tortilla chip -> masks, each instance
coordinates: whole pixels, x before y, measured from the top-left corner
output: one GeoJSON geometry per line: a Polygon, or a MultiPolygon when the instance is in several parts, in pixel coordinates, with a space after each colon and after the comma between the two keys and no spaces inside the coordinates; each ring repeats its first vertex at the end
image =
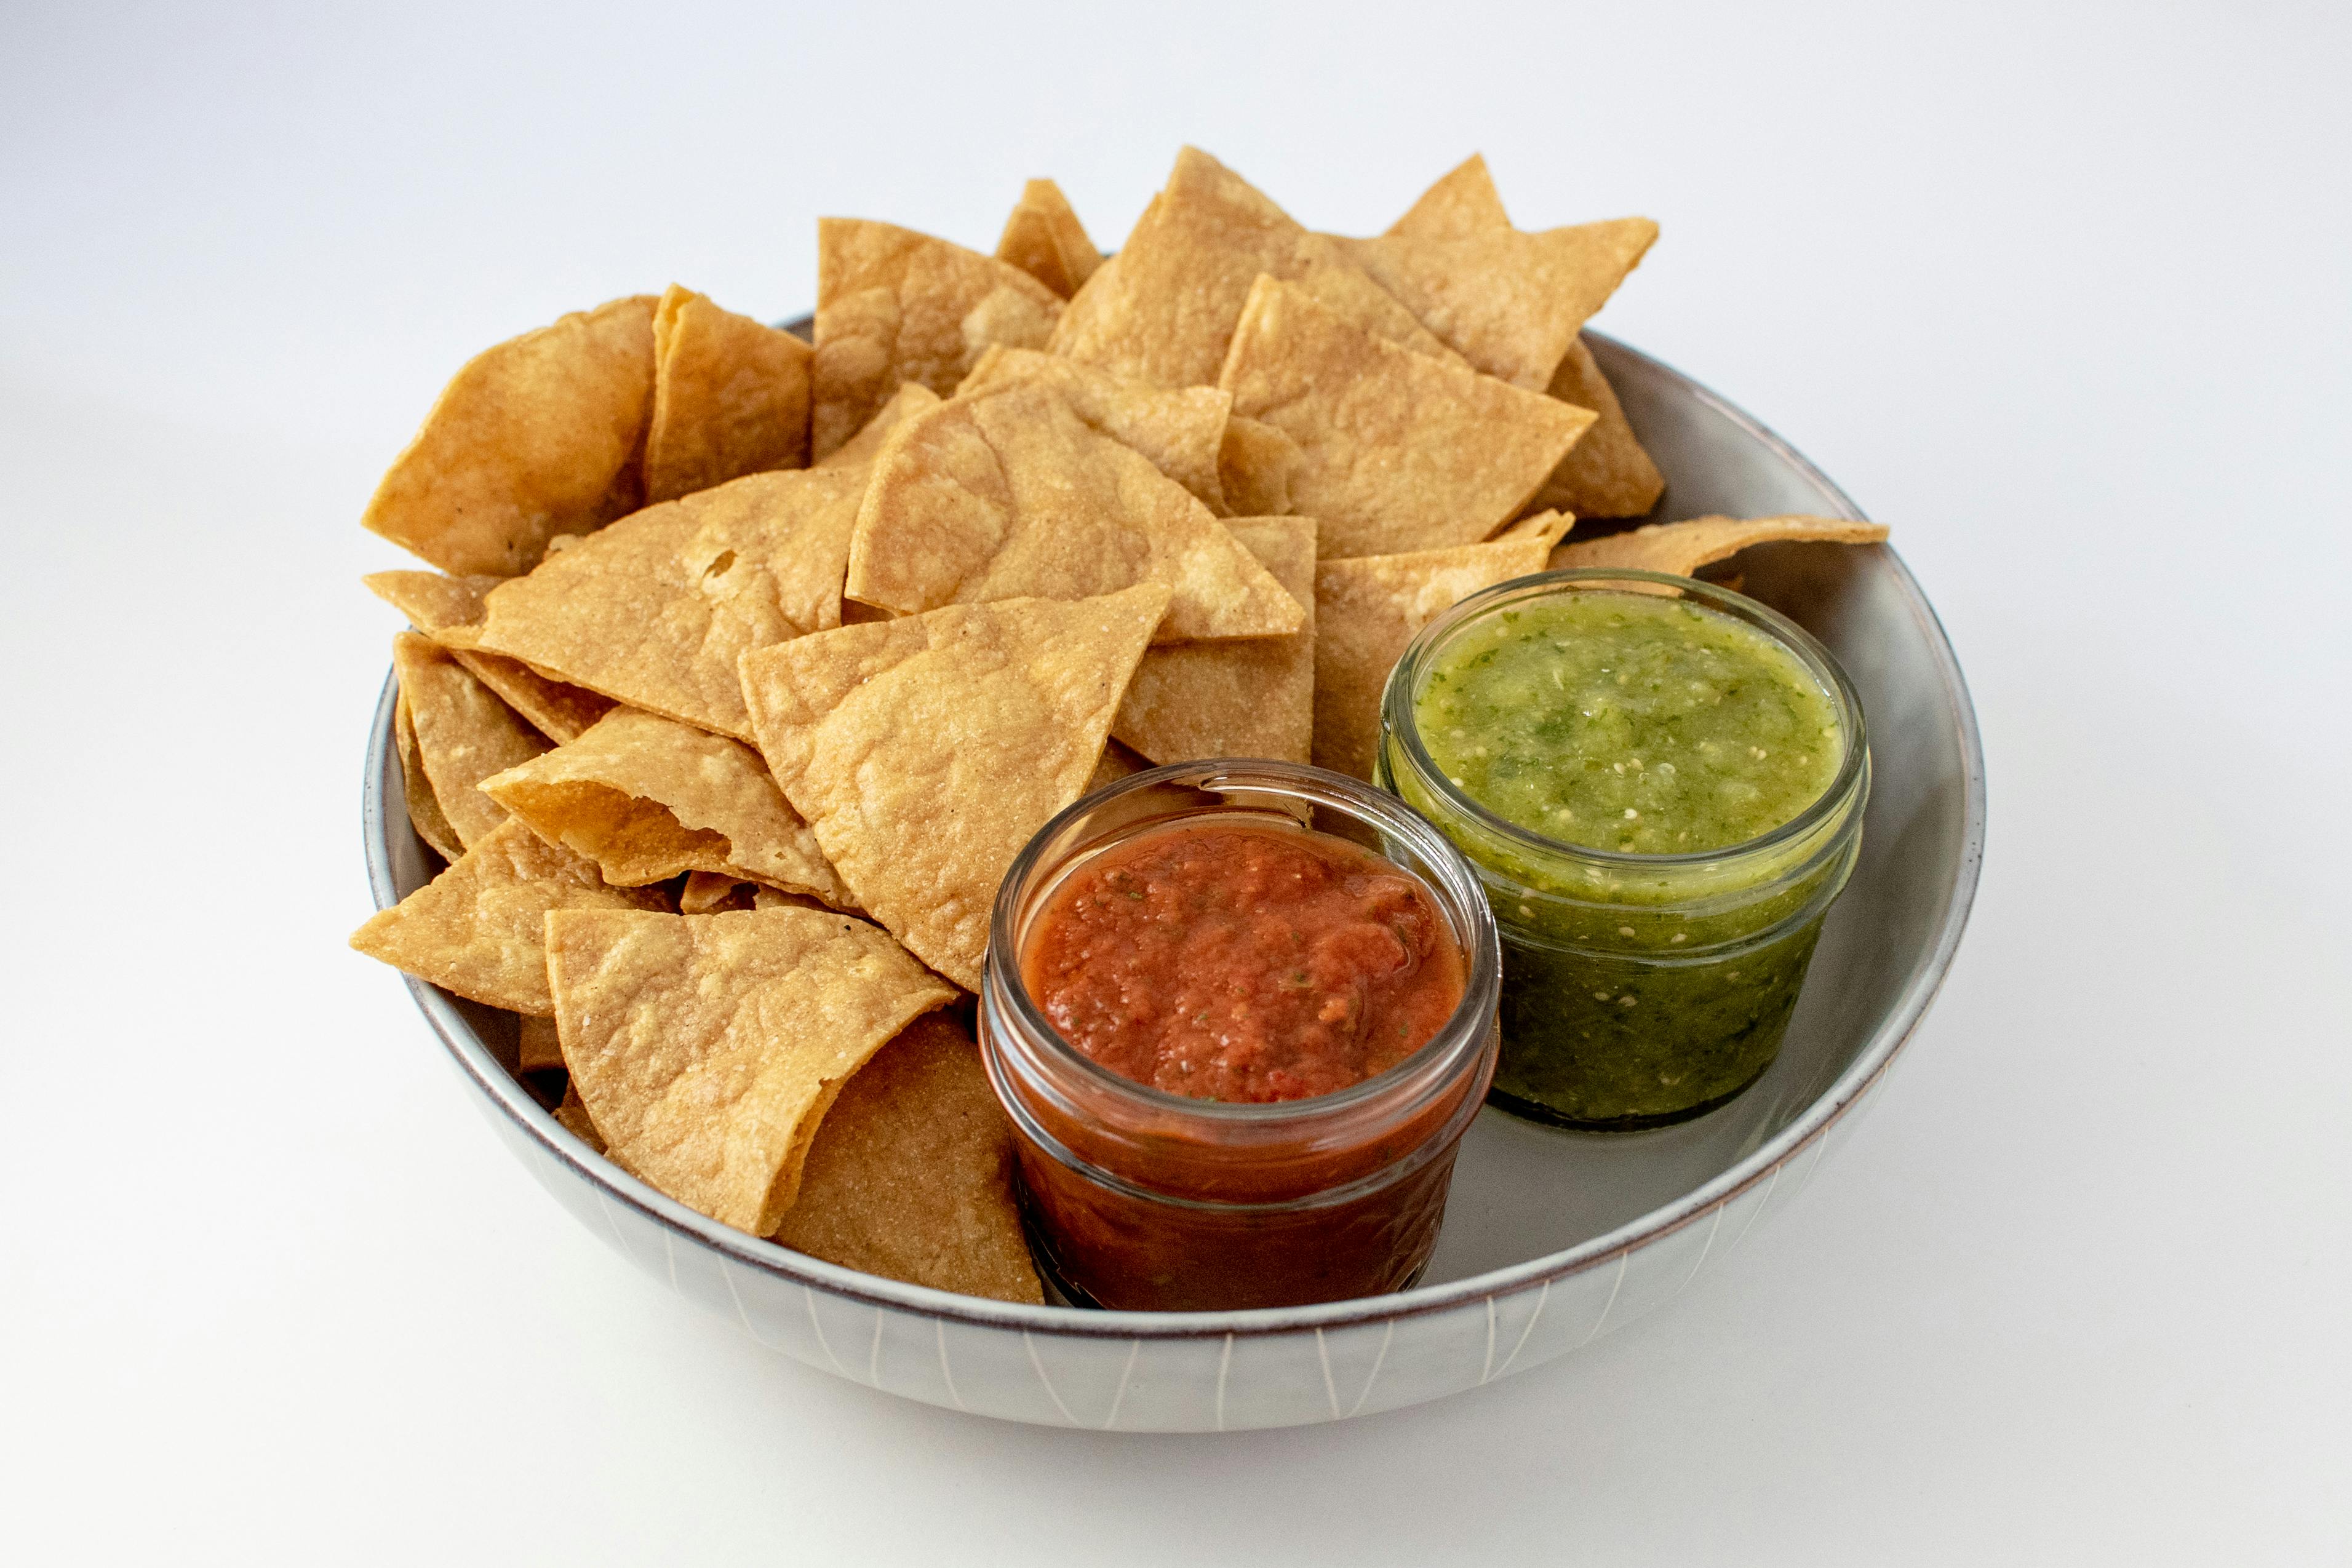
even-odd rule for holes
{"type": "Polygon", "coordinates": [[[782,1245],[863,1272],[961,1293],[1029,1303],[1043,1302],[1042,1286],[1030,1258],[1012,1184],[1012,1126],[992,1091],[976,1045],[955,1022],[937,1012],[918,1018],[869,1060],[841,1090],[809,1147],[796,1198],[772,1239],[782,1245]]]}
{"type": "Polygon", "coordinates": [[[1804,515],[1787,515],[1748,519],[1717,516],[1650,526],[1562,546],[1550,558],[1550,568],[1629,568],[1690,576],[1700,569],[1757,544],[1780,541],[1865,544],[1884,541],[1890,532],[1885,525],[1804,515]]]}
{"type": "MultiPolygon", "coordinates": [[[[778,908],[803,908],[824,911],[830,907],[818,900],[804,894],[783,892],[768,886],[746,883],[741,885],[751,888],[751,907],[761,910],[778,908]]],[[[848,912],[863,915],[862,911],[852,910],[848,912]]]]}
{"type": "Polygon", "coordinates": [[[703,871],[688,872],[678,897],[679,913],[692,915],[723,912],[731,909],[753,907],[754,883],[737,880],[731,876],[703,871]]]}
{"type": "Polygon", "coordinates": [[[850,553],[845,592],[857,601],[909,614],[944,606],[1032,597],[1077,601],[1147,581],[1165,584],[1172,594],[1160,639],[1283,635],[1299,628],[1305,612],[1198,501],[1134,450],[1091,429],[1052,387],[1035,382],[958,399],[905,421],[887,444],[864,497],[850,553]]]}
{"type": "Polygon", "coordinates": [[[606,1145],[589,1115],[575,1086],[567,1082],[563,1098],[552,1113],[559,1124],[599,1155],[606,1154],[606,1145]]]}
{"type": "Polygon", "coordinates": [[[1228,642],[1202,642],[1151,649],[1140,662],[1113,723],[1112,735],[1156,765],[1221,757],[1261,758],[1307,762],[1312,735],[1315,638],[1312,605],[1316,590],[1316,525],[1307,517],[1234,519],[1228,528],[1290,593],[1309,607],[1306,625],[1290,636],[1228,642]]]}
{"type": "Polygon", "coordinates": [[[1219,466],[1231,406],[1231,396],[1213,387],[1167,389],[1034,350],[992,348],[985,353],[958,391],[959,402],[1020,386],[1042,386],[1053,392],[1090,428],[1141,454],[1163,473],[1222,517],[1226,503],[1219,466]]]}
{"type": "Polygon", "coordinates": [[[1324,561],[1317,569],[1317,625],[1312,759],[1315,765],[1370,779],[1378,740],[1381,698],[1391,671],[1415,634],[1451,606],[1480,589],[1544,570],[1546,559],[1568,520],[1549,514],[1527,519],[1494,541],[1422,552],[1324,561]]]}
{"type": "Polygon", "coordinates": [[[555,1010],[548,985],[543,922],[550,909],[662,909],[667,901],[654,890],[612,888],[604,883],[593,862],[542,840],[520,822],[509,821],[483,838],[437,877],[392,908],[380,911],[352,936],[352,947],[462,997],[520,1013],[548,1016],[555,1010]]]}
{"type": "Polygon", "coordinates": [[[1034,831],[1080,793],[1095,768],[1121,695],[1170,600],[1165,587],[1145,582],[1115,594],[1069,603],[1034,599],[947,608],[878,624],[846,627],[745,655],[742,679],[760,747],[786,797],[814,828],[822,848],[862,906],[933,967],[975,992],[980,987],[992,903],[1003,873],[1034,831]]]}
{"type": "Polygon", "coordinates": [[[647,505],[671,499],[752,473],[804,468],[809,455],[811,347],[791,334],[724,309],[699,294],[674,284],[663,296],[654,320],[656,375],[645,459],[645,493],[647,505]]]}
{"type": "Polygon", "coordinates": [[[402,632],[394,640],[394,661],[425,775],[431,782],[433,797],[461,843],[468,848],[505,821],[507,811],[478,789],[483,779],[545,752],[547,740],[436,643],[414,632],[402,632]]]}
{"type": "Polygon", "coordinates": [[[417,630],[451,652],[457,662],[541,732],[559,744],[577,737],[615,706],[610,698],[586,689],[547,679],[519,661],[475,648],[487,592],[506,579],[483,576],[457,578],[436,572],[402,570],[373,573],[362,579],[364,585],[409,618],[417,630]]]}
{"type": "Polygon", "coordinates": [[[1539,491],[1533,505],[1570,512],[1580,517],[1618,517],[1643,516],[1655,505],[1664,487],[1664,477],[1639,442],[1617,396],[1580,335],[1571,343],[1547,392],[1551,398],[1595,412],[1596,422],[1572,448],[1539,491]]]}
{"type": "Polygon", "coordinates": [[[772,1234],[795,1198],[810,1141],[844,1082],[914,1018],[953,999],[954,992],[875,926],[844,915],[786,909],[688,916],[559,908],[545,918],[548,972],[570,1077],[614,1161],[698,1212],[757,1236],[772,1234]]]}
{"type": "Polygon", "coordinates": [[[1043,348],[1063,307],[1059,297],[1022,269],[939,238],[879,222],[827,218],[819,220],[818,288],[814,369],[813,448],[818,458],[829,455],[867,423],[901,383],[914,381],[946,397],[991,343],[1043,348]]]}
{"type": "Polygon", "coordinates": [[[1090,794],[1132,774],[1149,769],[1153,763],[1115,739],[1108,739],[1081,793],[1090,794]]]}
{"type": "Polygon", "coordinates": [[[815,469],[830,471],[868,468],[891,433],[907,418],[940,405],[941,398],[919,382],[903,382],[891,395],[888,401],[849,441],[813,465],[815,469]]]}
{"type": "Polygon", "coordinates": [[[1168,182],[1128,237],[1113,265],[1074,298],[1052,337],[1052,351],[1127,376],[1176,387],[1214,383],[1256,277],[1263,274],[1295,282],[1344,319],[1376,337],[1423,353],[1450,358],[1450,352],[1331,240],[1301,227],[1267,197],[1203,152],[1183,148],[1168,182]]]}
{"type": "Polygon", "coordinates": [[[995,253],[997,259],[1021,268],[1065,300],[1072,297],[1104,260],[1057,185],[1050,178],[1028,181],[1002,233],[995,253]]]}
{"type": "Polygon", "coordinates": [[[563,1062],[557,1030],[551,1018],[525,1014],[519,1016],[519,1052],[518,1070],[526,1072],[562,1068],[563,1062]]]}
{"type": "Polygon", "coordinates": [[[1485,229],[1512,227],[1510,221],[1481,153],[1473,155],[1433,183],[1387,232],[1389,235],[1428,239],[1455,237],[1485,229]]]}
{"type": "Polygon", "coordinates": [[[619,707],[578,740],[484,781],[482,790],[541,835],[596,862],[606,882],[617,886],[643,886],[694,871],[761,883],[845,904],[848,895],[805,824],[786,803],[757,755],[745,746],[647,713],[619,707]]]}
{"type": "Polygon", "coordinates": [[[438,803],[420,757],[405,694],[396,694],[394,721],[394,745],[401,762],[405,807],[414,830],[419,838],[449,862],[461,857],[465,849],[438,803]]]}
{"type": "Polygon", "coordinates": [[[1510,228],[1486,228],[1439,237],[1405,234],[1345,242],[1348,255],[1474,368],[1528,391],[1543,392],[1584,322],[1601,307],[1657,237],[1657,225],[1646,218],[1630,218],[1528,233],[1510,228]]]}
{"type": "Polygon", "coordinates": [[[1318,518],[1322,559],[1391,553],[1481,540],[1521,508],[1595,417],[1537,393],[1368,338],[1292,286],[1265,278],[1254,287],[1220,382],[1234,395],[1234,413],[1275,425],[1296,440],[1303,454],[1288,482],[1294,510],[1318,518]]]}
{"type": "Polygon", "coordinates": [[[721,734],[750,738],[735,664],[741,652],[839,624],[841,578],[866,476],[856,469],[752,475],[635,514],[546,560],[530,575],[490,592],[478,645],[527,662],[543,674],[597,691],[625,704],[721,734]]]}
{"type": "Polygon", "coordinates": [[[1219,460],[1220,481],[1228,509],[1235,516],[1261,517],[1291,514],[1290,476],[1303,455],[1297,443],[1279,428],[1256,420],[1229,415],[1222,440],[1219,460]]]}
{"type": "Polygon", "coordinates": [[[536,566],[553,535],[588,533],[636,507],[641,486],[640,455],[654,395],[653,297],[635,295],[492,347],[467,362],[443,391],[416,436],[394,462],[362,516],[363,526],[452,573],[518,574],[536,566]]]}

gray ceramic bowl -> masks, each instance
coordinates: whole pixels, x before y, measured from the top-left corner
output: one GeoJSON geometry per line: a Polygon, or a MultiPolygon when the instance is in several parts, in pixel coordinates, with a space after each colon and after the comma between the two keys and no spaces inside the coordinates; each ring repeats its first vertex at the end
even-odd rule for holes
{"type": "MultiPolygon", "coordinates": [[[[1206,1314],[1125,1313],[1001,1304],[898,1283],[807,1258],[711,1222],[616,1169],[572,1138],[516,1074],[512,1020],[410,978],[410,990],[492,1128],[559,1203],[639,1269],[780,1353],[890,1394],[1008,1419],[1118,1430],[1218,1430],[1306,1424],[1399,1407],[1484,1384],[1571,1352],[1675,1297],[1801,1194],[1873,1094],[1934,998],[1959,940],[1979,876],[1985,816],[1983,768],[1973,710],[1952,652],[1922,591],[1892,549],[1776,546],[1742,556],[1745,591],[1790,614],[1832,647],[1862,694],[1873,736],[1875,774],[1859,868],[1829,922],[1782,1055],[1753,1089],[1724,1109],[1681,1127],[1601,1137],[1544,1129],[1487,1110],[1465,1141],[1442,1241],[1423,1284],[1393,1296],[1310,1307],[1206,1314]]],[[[1804,459],[1742,413],[1661,363],[1596,334],[1591,343],[1669,483],[1657,517],[1795,512],[1860,517],[1853,503],[1804,459]]],[[[387,682],[368,748],[362,812],[373,898],[388,905],[426,880],[430,862],[405,819],[387,682]]]]}

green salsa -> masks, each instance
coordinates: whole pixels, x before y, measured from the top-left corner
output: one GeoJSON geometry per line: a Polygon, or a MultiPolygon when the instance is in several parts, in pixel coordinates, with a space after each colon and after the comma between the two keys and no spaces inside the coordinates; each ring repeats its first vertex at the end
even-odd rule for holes
{"type": "Polygon", "coordinates": [[[1856,855],[1868,768],[1846,767],[1860,717],[1805,657],[1774,631],[1769,612],[1708,588],[1675,597],[1534,580],[1497,589],[1483,613],[1474,599],[1406,656],[1385,709],[1378,777],[1448,834],[1479,870],[1503,936],[1502,1049],[1494,1093],[1505,1107],[1575,1127],[1634,1128],[1684,1120],[1732,1098],[1770,1065],[1785,1034],[1829,904],[1842,889],[1856,855]],[[1836,790],[1839,797],[1801,829],[1759,844],[1836,790]],[[1700,593],[1755,612],[1743,618],[1694,601],[1700,593]]]}
{"type": "Polygon", "coordinates": [[[1415,700],[1415,718],[1429,756],[1460,790],[1508,821],[1559,841],[1629,853],[1675,854],[1718,849],[1757,838],[1795,817],[1824,791],[1835,776],[1842,751],[1834,705],[1790,651],[1752,626],[1685,601],[1634,593],[1582,591],[1507,610],[1469,628],[1442,652],[1415,700]]]}

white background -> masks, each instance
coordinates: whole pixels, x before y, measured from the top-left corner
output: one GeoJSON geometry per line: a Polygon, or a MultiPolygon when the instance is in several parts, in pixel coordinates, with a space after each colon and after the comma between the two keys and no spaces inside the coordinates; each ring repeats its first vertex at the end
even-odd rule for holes
{"type": "Polygon", "coordinates": [[[142,8],[14,2],[0,9],[0,1557],[12,1562],[1427,1563],[1446,1559],[1755,1563],[2344,1562],[2352,1551],[2352,1030],[2347,1025],[2352,479],[2352,30],[2342,5],[1570,5],[1059,7],[574,7],[531,16],[495,5],[142,8]],[[362,738],[396,622],[355,580],[399,558],[354,522],[375,476],[467,354],[571,308],[678,279],[769,318],[811,304],[817,214],[879,215],[987,247],[1024,176],[1056,176],[1100,240],[1115,245],[1184,140],[1206,145],[1317,227],[1375,231],[1459,157],[1482,148],[1524,226],[1646,212],[1665,237],[1600,323],[1745,403],[1892,524],[1972,678],[1990,765],[1992,838],[1976,923],[1906,1071],[1802,1202],[1675,1306],[1568,1360],[1440,1405],[1318,1430],[1129,1440],[1003,1426],[890,1400],[777,1358],[645,1281],[559,1210],[490,1138],[393,976],[342,946],[367,909],[356,816],[362,738]]]}

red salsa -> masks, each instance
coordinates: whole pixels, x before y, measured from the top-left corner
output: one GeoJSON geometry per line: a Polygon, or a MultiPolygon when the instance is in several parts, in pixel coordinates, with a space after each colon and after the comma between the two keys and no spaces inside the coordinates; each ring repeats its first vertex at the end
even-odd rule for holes
{"type": "Polygon", "coordinates": [[[1208,820],[1181,821],[1144,831],[1092,857],[1068,875],[1039,913],[1022,954],[1024,986],[1058,1034],[1084,1055],[1130,1081],[1197,1100],[1265,1103],[1330,1094],[1380,1073],[1415,1052],[1445,1025],[1465,994],[1464,960],[1430,894],[1416,879],[1381,857],[1327,834],[1208,820]]]}

